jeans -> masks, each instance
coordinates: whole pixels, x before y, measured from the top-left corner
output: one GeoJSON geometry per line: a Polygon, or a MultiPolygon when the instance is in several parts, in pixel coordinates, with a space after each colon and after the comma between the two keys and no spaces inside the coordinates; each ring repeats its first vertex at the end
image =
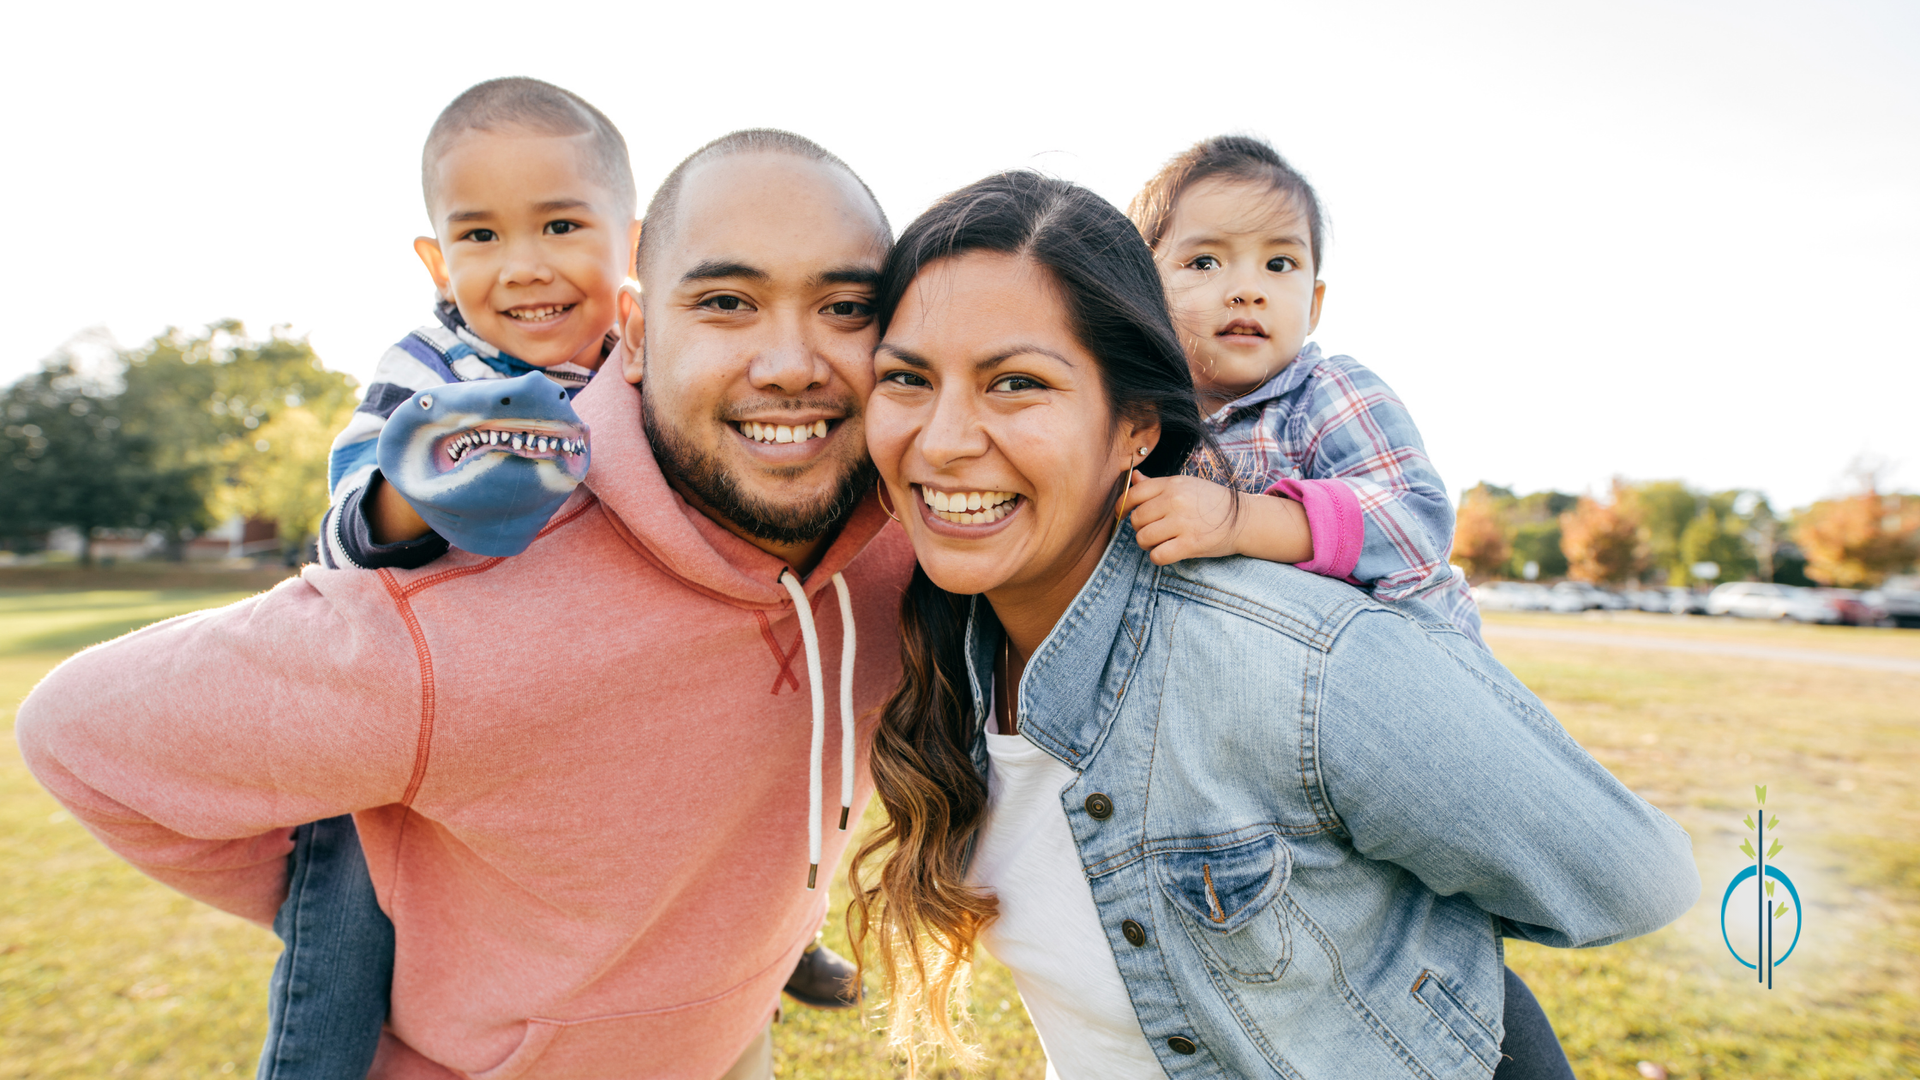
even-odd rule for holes
{"type": "Polygon", "coordinates": [[[364,1080],[375,1055],[388,1008],[394,961],[394,930],[391,922],[378,905],[352,817],[342,816],[297,827],[290,862],[289,894],[273,921],[274,932],[286,943],[270,982],[268,1031],[257,1071],[257,1080],[364,1080]]]}
{"type": "Polygon", "coordinates": [[[1505,1032],[1500,1048],[1501,1058],[1493,1080],[1574,1080],[1574,1074],[1548,1018],[1527,985],[1508,967],[1504,972],[1505,994],[1503,1017],[1505,1032]]]}

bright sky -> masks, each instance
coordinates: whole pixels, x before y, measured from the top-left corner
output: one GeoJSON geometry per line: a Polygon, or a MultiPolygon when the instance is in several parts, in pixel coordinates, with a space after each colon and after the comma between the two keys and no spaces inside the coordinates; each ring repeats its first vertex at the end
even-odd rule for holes
{"type": "Polygon", "coordinates": [[[1122,206],[1163,160],[1201,137],[1239,129],[1265,134],[1317,184],[1333,220],[1321,345],[1368,363],[1402,393],[1455,492],[1482,478],[1520,488],[1601,489],[1610,475],[1762,489],[1784,507],[1838,492],[1854,459],[1886,461],[1897,486],[1920,489],[1920,5],[1904,2],[1314,3],[1103,5],[1024,1],[954,4],[750,3],[29,5],[9,15],[0,71],[13,140],[0,181],[8,218],[0,280],[19,307],[0,380],[16,378],[78,331],[104,325],[121,344],[228,316],[308,333],[326,362],[363,379],[384,347],[427,319],[431,288],[409,245],[428,226],[418,189],[418,149],[438,109],[472,82],[509,73],[539,76],[583,94],[623,127],[643,194],[701,142],[741,126],[788,127],[823,142],[864,175],[899,228],[939,194],[1005,167],[1033,166],[1084,183],[1122,206]]]}

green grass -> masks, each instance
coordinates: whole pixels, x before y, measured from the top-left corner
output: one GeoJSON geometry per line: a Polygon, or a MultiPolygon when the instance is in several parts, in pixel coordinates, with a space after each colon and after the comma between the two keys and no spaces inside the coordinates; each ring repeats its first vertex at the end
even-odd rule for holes
{"type": "MultiPolygon", "coordinates": [[[[1677,1078],[1920,1077],[1920,872],[1920,676],[1522,639],[1495,639],[1497,651],[1598,758],[1690,830],[1706,887],[1700,904],[1669,929],[1610,948],[1565,952],[1512,943],[1508,959],[1540,996],[1582,1078],[1635,1077],[1638,1061],[1659,1062],[1677,1078]],[[1745,859],[1737,850],[1754,784],[1765,783],[1787,847],[1780,858],[1808,903],[1806,936],[1767,992],[1725,954],[1717,926],[1719,893],[1745,859]]],[[[140,876],[105,851],[31,780],[8,739],[0,758],[0,1046],[0,1079],[250,1075],[264,1026],[265,983],[279,943],[268,933],[193,903],[140,876]]],[[[11,732],[13,707],[41,675],[71,651],[157,618],[237,599],[239,593],[169,589],[53,593],[0,590],[0,729],[11,732]]],[[[1607,620],[1495,615],[1494,622],[1606,629],[1614,633],[1920,657],[1920,634],[1616,616],[1607,620]]],[[[774,1035],[782,1078],[878,1078],[902,1075],[867,1016],[790,1008],[774,1035]]],[[[1040,1078],[1044,1064],[1006,970],[988,961],[977,976],[973,1010],[990,1062],[977,1076],[1040,1078]]],[[[845,946],[839,917],[829,921],[828,942],[845,946]]],[[[835,912],[844,909],[844,886],[835,878],[835,912]]],[[[959,1075],[937,1064],[928,1075],[959,1075]]]]}

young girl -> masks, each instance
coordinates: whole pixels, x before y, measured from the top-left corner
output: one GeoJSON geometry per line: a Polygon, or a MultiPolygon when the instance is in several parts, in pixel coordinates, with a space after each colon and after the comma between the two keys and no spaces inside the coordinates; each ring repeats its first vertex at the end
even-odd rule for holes
{"type": "Polygon", "coordinates": [[[1378,376],[1348,356],[1325,356],[1306,339],[1318,322],[1322,305],[1323,214],[1313,188],[1264,141],[1246,136],[1224,136],[1201,142],[1168,163],[1135,198],[1128,212],[1154,253],[1208,424],[1240,485],[1238,489],[1207,480],[1207,462],[1196,461],[1180,476],[1149,478],[1136,474],[1128,502],[1139,542],[1156,564],[1235,553],[1285,563],[1362,586],[1379,600],[1422,599],[1470,638],[1481,645],[1479,614],[1463,580],[1448,565],[1454,513],[1406,407],[1378,376]]]}

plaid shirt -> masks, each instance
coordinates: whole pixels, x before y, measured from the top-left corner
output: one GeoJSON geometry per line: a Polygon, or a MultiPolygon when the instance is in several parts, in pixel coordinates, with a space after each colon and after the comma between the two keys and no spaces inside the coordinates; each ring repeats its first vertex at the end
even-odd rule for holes
{"type": "MultiPolygon", "coordinates": [[[[1263,493],[1280,480],[1338,480],[1354,493],[1364,520],[1364,542],[1349,579],[1384,601],[1416,597],[1433,606],[1473,640],[1482,644],[1479,613],[1465,582],[1448,564],[1455,516],[1444,485],[1428,458],[1418,430],[1403,403],[1378,376],[1348,356],[1323,357],[1317,345],[1309,342],[1295,360],[1255,390],[1224,406],[1206,420],[1221,446],[1239,488],[1263,493]]],[[[1189,471],[1205,476],[1205,468],[1189,466],[1189,471]]]]}

